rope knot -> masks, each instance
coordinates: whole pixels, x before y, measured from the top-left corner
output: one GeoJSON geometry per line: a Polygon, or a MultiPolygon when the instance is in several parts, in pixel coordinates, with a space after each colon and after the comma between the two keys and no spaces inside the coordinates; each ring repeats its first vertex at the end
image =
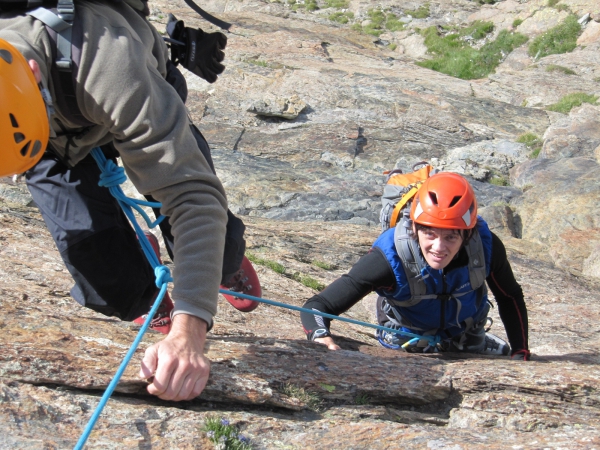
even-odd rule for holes
{"type": "Polygon", "coordinates": [[[119,185],[127,180],[125,173],[124,168],[120,167],[111,160],[107,160],[101,172],[100,177],[99,185],[105,187],[113,187],[119,185]]]}
{"type": "Polygon", "coordinates": [[[161,288],[163,284],[173,281],[169,268],[163,265],[158,265],[160,266],[155,267],[154,271],[156,279],[156,287],[161,288]]]}

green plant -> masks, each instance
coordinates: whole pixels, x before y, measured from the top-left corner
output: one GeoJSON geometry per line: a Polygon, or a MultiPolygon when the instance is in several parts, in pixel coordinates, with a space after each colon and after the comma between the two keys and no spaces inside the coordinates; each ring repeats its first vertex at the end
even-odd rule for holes
{"type": "Polygon", "coordinates": [[[430,5],[431,4],[427,3],[414,10],[404,10],[403,12],[408,15],[415,19],[422,19],[426,18],[430,16],[430,5]]]}
{"type": "Polygon", "coordinates": [[[507,177],[502,175],[493,175],[489,181],[491,185],[492,184],[498,186],[508,186],[510,185],[509,181],[507,177]]]}
{"type": "Polygon", "coordinates": [[[552,7],[556,6],[559,2],[561,0],[548,0],[547,5],[547,6],[552,7]]]}
{"type": "Polygon", "coordinates": [[[350,21],[349,20],[354,18],[354,14],[352,12],[346,11],[348,12],[335,12],[328,16],[328,19],[334,22],[340,23],[342,24],[346,24],[350,21]]]}
{"type": "Polygon", "coordinates": [[[537,158],[542,147],[543,143],[542,139],[539,138],[536,134],[528,132],[520,135],[515,142],[526,144],[525,145],[531,152],[529,157],[533,159],[537,158]]]}
{"type": "Polygon", "coordinates": [[[247,252],[246,257],[253,263],[267,267],[279,274],[285,274],[286,268],[281,264],[274,261],[264,259],[256,256],[251,253],[247,252]]]}
{"type": "Polygon", "coordinates": [[[301,387],[291,383],[283,383],[280,388],[280,392],[289,397],[295,398],[301,401],[310,409],[316,412],[320,411],[323,407],[323,403],[319,396],[315,393],[307,390],[301,387]]]}
{"type": "Polygon", "coordinates": [[[386,29],[390,31],[399,31],[405,29],[405,24],[399,20],[395,14],[391,13],[387,13],[378,9],[371,9],[366,12],[369,18],[369,23],[363,27],[359,24],[354,24],[351,29],[378,37],[386,29]]]}
{"type": "Polygon", "coordinates": [[[568,5],[564,4],[560,3],[562,4],[558,4],[555,9],[557,9],[559,11],[569,11],[570,9],[570,7],[568,5]]]}
{"type": "Polygon", "coordinates": [[[355,399],[355,404],[358,405],[364,405],[369,403],[370,399],[368,394],[366,393],[360,393],[362,394],[358,394],[355,399]]]}
{"type": "Polygon", "coordinates": [[[455,32],[451,32],[444,37],[439,34],[437,27],[430,27],[422,31],[429,53],[436,55],[433,59],[416,63],[420,65],[461,79],[470,79],[483,78],[492,72],[507,54],[527,41],[527,37],[521,34],[502,30],[496,40],[484,44],[479,50],[475,49],[468,44],[466,40],[479,40],[493,31],[493,23],[477,21],[468,27],[455,32]]]}
{"type": "Polygon", "coordinates": [[[397,48],[397,45],[393,43],[391,44],[389,44],[388,48],[393,51],[397,48]]]}
{"type": "Polygon", "coordinates": [[[560,99],[557,103],[551,105],[546,108],[547,110],[561,113],[566,114],[570,112],[572,108],[576,107],[581,106],[582,103],[589,103],[595,105],[598,98],[597,96],[591,94],[579,93],[572,93],[566,95],[560,99]]]}
{"type": "Polygon", "coordinates": [[[523,19],[518,18],[513,21],[512,26],[514,28],[516,28],[523,23],[523,19]]]}
{"type": "Polygon", "coordinates": [[[309,276],[298,273],[294,273],[291,278],[299,282],[308,287],[318,291],[322,291],[325,287],[325,285],[321,283],[317,280],[309,276]]]}
{"type": "Polygon", "coordinates": [[[207,417],[202,430],[206,433],[209,440],[224,450],[251,450],[252,446],[249,439],[239,434],[239,432],[236,426],[230,424],[229,420],[212,417],[207,417]]]}
{"type": "Polygon", "coordinates": [[[394,32],[395,31],[400,31],[404,29],[405,27],[405,23],[401,22],[393,13],[390,13],[386,15],[386,17],[385,28],[390,31],[394,32]]]}
{"type": "Polygon", "coordinates": [[[325,6],[329,8],[333,8],[344,9],[348,8],[349,4],[349,0],[326,0],[325,2],[325,6]]]}
{"type": "Polygon", "coordinates": [[[546,72],[560,72],[567,75],[576,75],[576,72],[566,67],[558,65],[555,65],[551,64],[546,67],[546,72]]]}
{"type": "Polygon", "coordinates": [[[479,4],[495,4],[497,0],[477,0],[479,4]]]}
{"type": "Polygon", "coordinates": [[[311,263],[315,266],[325,270],[332,270],[333,268],[334,267],[330,264],[322,261],[316,260],[315,260],[311,263]]]}
{"type": "Polygon", "coordinates": [[[318,4],[317,6],[316,0],[305,0],[304,3],[299,3],[295,1],[289,3],[292,4],[292,10],[296,11],[299,9],[305,9],[308,11],[313,11],[319,9],[318,4]]]}
{"type": "Polygon", "coordinates": [[[575,15],[571,14],[560,24],[550,29],[541,35],[535,38],[528,48],[528,54],[536,59],[552,54],[560,54],[569,52],[575,49],[577,39],[581,31],[581,25],[579,24],[575,15]]]}

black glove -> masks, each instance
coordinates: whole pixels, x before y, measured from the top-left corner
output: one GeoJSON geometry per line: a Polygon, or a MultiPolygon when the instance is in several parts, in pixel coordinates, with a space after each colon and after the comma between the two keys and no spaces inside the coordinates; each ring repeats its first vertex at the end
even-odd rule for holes
{"type": "Polygon", "coordinates": [[[224,52],[227,42],[227,38],[224,34],[219,32],[207,33],[200,29],[194,29],[189,27],[185,27],[183,20],[177,20],[175,16],[169,13],[169,20],[167,24],[167,32],[171,39],[166,39],[171,45],[171,60],[176,66],[180,63],[187,69],[210,83],[214,83],[217,79],[217,75],[221,74],[226,67],[220,63],[224,60],[224,52]]]}

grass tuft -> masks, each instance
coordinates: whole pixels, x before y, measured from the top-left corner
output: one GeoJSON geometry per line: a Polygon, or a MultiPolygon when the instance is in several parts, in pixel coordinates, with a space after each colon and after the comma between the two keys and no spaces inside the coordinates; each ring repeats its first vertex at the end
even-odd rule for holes
{"type": "Polygon", "coordinates": [[[336,12],[328,16],[328,19],[334,22],[336,22],[342,24],[347,24],[350,20],[354,18],[354,14],[352,12],[346,11],[348,12],[336,12]]]}
{"type": "Polygon", "coordinates": [[[267,267],[279,274],[285,274],[286,270],[285,266],[281,264],[274,261],[261,258],[251,253],[247,252],[246,256],[252,263],[263,266],[267,267]]]}
{"type": "Polygon", "coordinates": [[[307,390],[301,387],[291,383],[283,383],[280,389],[280,392],[289,397],[295,398],[301,401],[310,409],[316,412],[321,411],[323,407],[323,403],[319,396],[315,393],[307,390]]]}
{"type": "Polygon", "coordinates": [[[528,132],[520,135],[517,139],[516,142],[525,144],[527,148],[531,151],[529,157],[533,159],[537,158],[543,145],[543,141],[540,137],[533,133],[528,132]]]}
{"type": "Polygon", "coordinates": [[[476,21],[468,27],[450,33],[445,36],[441,36],[436,27],[430,27],[422,31],[429,53],[436,55],[433,59],[417,63],[418,65],[462,79],[473,79],[482,78],[492,73],[504,58],[516,48],[527,41],[527,37],[521,34],[502,30],[496,40],[486,43],[478,50],[470,46],[468,41],[480,40],[493,31],[493,24],[489,22],[476,21]]]}
{"type": "Polygon", "coordinates": [[[529,55],[537,59],[553,54],[561,54],[569,52],[575,49],[577,39],[581,32],[581,25],[579,24],[575,15],[571,14],[560,24],[550,29],[541,35],[535,38],[529,46],[528,51],[529,55]]]}
{"type": "Polygon", "coordinates": [[[523,19],[518,18],[513,21],[512,26],[514,28],[516,28],[523,23],[523,19]]]}
{"type": "Polygon", "coordinates": [[[315,266],[325,270],[330,270],[334,269],[333,265],[330,264],[326,262],[318,260],[315,260],[311,263],[315,266]]]}
{"type": "Polygon", "coordinates": [[[347,0],[326,0],[324,5],[328,8],[346,9],[349,5],[349,1],[347,0]]]}
{"type": "Polygon", "coordinates": [[[546,72],[560,72],[567,75],[576,75],[576,72],[566,67],[558,65],[551,64],[546,67],[546,72]]]}
{"type": "Polygon", "coordinates": [[[408,15],[415,19],[421,19],[428,18],[430,15],[430,5],[431,4],[427,3],[414,10],[404,10],[403,12],[408,15]]]}
{"type": "Polygon", "coordinates": [[[237,427],[233,425],[226,419],[220,419],[216,417],[207,417],[204,425],[201,430],[206,433],[209,440],[215,444],[219,448],[225,450],[252,450],[252,445],[249,439],[239,434],[237,427]]]}
{"type": "Polygon", "coordinates": [[[560,99],[557,103],[551,105],[546,108],[547,110],[562,113],[567,114],[575,107],[581,106],[584,103],[589,103],[593,105],[597,104],[598,97],[594,95],[590,94],[582,93],[572,93],[566,95],[560,99]]]}

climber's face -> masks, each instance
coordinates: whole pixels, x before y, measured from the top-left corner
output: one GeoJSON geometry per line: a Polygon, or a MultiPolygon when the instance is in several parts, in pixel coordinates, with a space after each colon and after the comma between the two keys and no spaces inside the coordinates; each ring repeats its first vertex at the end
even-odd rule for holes
{"type": "Polygon", "coordinates": [[[426,227],[418,230],[418,240],[423,255],[427,263],[434,269],[441,270],[447,266],[454,258],[460,249],[463,242],[463,238],[461,230],[430,228],[426,227]]]}

